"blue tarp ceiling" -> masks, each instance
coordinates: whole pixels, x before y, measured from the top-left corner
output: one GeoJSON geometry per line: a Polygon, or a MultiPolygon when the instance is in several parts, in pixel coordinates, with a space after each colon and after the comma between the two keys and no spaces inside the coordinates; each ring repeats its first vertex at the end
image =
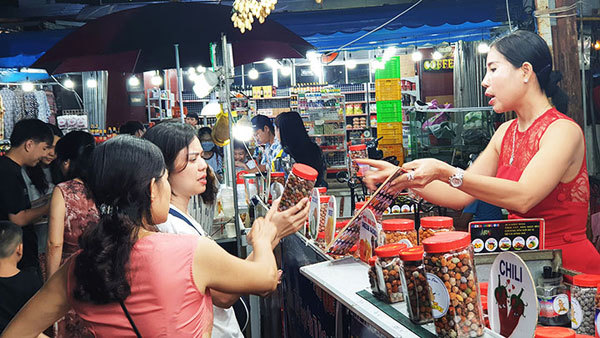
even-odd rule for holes
{"type": "Polygon", "coordinates": [[[47,30],[48,31],[14,33],[8,34],[0,34],[0,68],[11,68],[28,67],[50,48],[56,44],[60,40],[73,30],[47,30]]]}

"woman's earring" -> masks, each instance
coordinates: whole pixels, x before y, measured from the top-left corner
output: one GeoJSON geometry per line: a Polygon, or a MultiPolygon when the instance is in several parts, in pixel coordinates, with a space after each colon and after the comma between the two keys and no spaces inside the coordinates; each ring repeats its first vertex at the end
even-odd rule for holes
{"type": "Polygon", "coordinates": [[[528,83],[528,79],[526,79],[528,78],[524,79],[524,83],[528,83]]]}

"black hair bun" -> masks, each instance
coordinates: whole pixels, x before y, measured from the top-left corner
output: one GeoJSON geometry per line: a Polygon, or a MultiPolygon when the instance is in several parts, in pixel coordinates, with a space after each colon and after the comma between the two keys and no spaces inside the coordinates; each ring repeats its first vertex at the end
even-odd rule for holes
{"type": "Polygon", "coordinates": [[[547,96],[552,97],[556,94],[559,89],[558,83],[562,80],[562,74],[558,71],[552,71],[549,76],[548,81],[546,85],[545,91],[547,96]]]}

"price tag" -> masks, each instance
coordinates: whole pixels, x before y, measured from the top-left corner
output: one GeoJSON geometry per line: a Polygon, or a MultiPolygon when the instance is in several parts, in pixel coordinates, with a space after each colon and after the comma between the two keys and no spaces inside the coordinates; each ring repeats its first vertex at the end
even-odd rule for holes
{"type": "Polygon", "coordinates": [[[499,252],[514,251],[527,251],[544,249],[545,241],[545,221],[542,219],[513,219],[506,220],[479,222],[471,222],[469,225],[469,230],[475,253],[499,252]]]}

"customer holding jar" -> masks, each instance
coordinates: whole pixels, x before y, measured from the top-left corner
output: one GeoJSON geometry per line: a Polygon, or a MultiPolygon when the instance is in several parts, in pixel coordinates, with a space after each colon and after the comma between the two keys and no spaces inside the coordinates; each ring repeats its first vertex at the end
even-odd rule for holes
{"type": "MultiPolygon", "coordinates": [[[[518,117],[501,125],[484,151],[469,168],[465,171],[435,159],[421,159],[406,163],[402,168],[409,171],[392,182],[396,190],[410,188],[430,202],[460,210],[473,201],[478,199],[509,210],[509,218],[543,218],[546,222],[546,249],[562,249],[564,267],[575,271],[600,274],[600,255],[586,236],[586,227],[590,193],[585,154],[585,143],[582,131],[576,123],[559,111],[567,112],[567,95],[556,85],[561,77],[559,73],[552,71],[552,58],[548,47],[542,38],[532,32],[518,31],[499,39],[492,46],[487,58],[487,73],[482,83],[496,113],[515,111],[518,117]],[[550,105],[549,96],[556,108],[550,105]]],[[[363,161],[379,170],[368,173],[364,179],[371,189],[388,177],[397,168],[383,162],[363,161]]]]}
{"type": "MultiPolygon", "coordinates": [[[[214,185],[207,174],[207,163],[201,156],[203,149],[194,129],[187,125],[174,122],[166,122],[149,129],[143,137],[161,148],[169,175],[168,179],[171,189],[171,195],[169,213],[166,222],[157,225],[159,231],[166,233],[183,234],[189,234],[204,237],[209,237],[203,229],[210,228],[203,224],[199,224],[189,213],[188,207],[192,196],[201,195],[203,199],[214,198],[214,185]]],[[[211,295],[214,306],[213,337],[243,337],[231,306],[240,298],[240,294],[221,292],[211,289],[211,295]]],[[[303,224],[308,214],[308,207],[305,200],[288,211],[275,214],[273,219],[279,231],[272,244],[273,249],[280,239],[291,233],[296,232],[303,224]]],[[[251,261],[255,258],[252,253],[247,260],[251,261]]],[[[276,203],[272,208],[278,208],[276,203]]]]}

